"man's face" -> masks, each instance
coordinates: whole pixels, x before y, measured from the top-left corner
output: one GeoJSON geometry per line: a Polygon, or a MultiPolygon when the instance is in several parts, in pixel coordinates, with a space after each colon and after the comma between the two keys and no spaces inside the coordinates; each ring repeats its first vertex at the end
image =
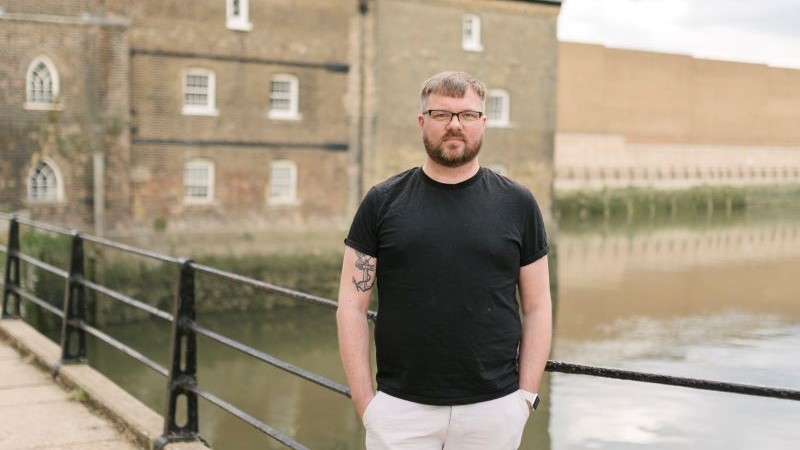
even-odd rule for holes
{"type": "MultiPolygon", "coordinates": [[[[432,120],[429,115],[420,114],[418,120],[422,133],[423,142],[429,158],[436,163],[446,167],[459,167],[474,160],[480,149],[486,121],[485,115],[476,121],[462,124],[456,115],[449,122],[443,123],[432,120]]],[[[463,98],[448,97],[436,94],[430,94],[427,99],[425,110],[442,110],[456,113],[467,110],[478,111],[483,111],[481,99],[470,87],[463,98]]]]}

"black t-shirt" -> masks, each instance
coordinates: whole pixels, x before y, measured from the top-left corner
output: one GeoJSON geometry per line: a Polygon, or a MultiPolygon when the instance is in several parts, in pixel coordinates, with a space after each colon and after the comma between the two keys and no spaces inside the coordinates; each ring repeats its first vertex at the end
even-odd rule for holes
{"type": "Polygon", "coordinates": [[[517,359],[521,328],[516,291],[520,268],[546,255],[549,249],[540,210],[531,192],[523,186],[484,168],[468,180],[457,184],[443,184],[431,179],[418,167],[392,177],[369,191],[356,214],[345,244],[354,249],[377,258],[377,280],[379,307],[375,331],[378,389],[396,397],[425,404],[442,405],[467,404],[499,398],[518,389],[517,359]]]}

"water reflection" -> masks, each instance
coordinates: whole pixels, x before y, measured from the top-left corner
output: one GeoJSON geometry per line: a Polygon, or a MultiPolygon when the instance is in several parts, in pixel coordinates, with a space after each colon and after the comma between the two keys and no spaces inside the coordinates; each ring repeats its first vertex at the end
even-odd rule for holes
{"type": "MultiPolygon", "coordinates": [[[[800,283],[800,222],[783,221],[711,227],[666,227],[625,234],[579,233],[562,232],[559,238],[559,293],[554,357],[561,360],[667,374],[800,389],[800,304],[797,300],[800,283]]],[[[557,374],[552,377],[550,433],[553,449],[621,449],[630,448],[667,449],[723,449],[759,447],[773,449],[796,449],[800,404],[795,402],[557,374]]]]}
{"type": "MultiPolygon", "coordinates": [[[[800,301],[800,221],[780,221],[711,225],[707,224],[617,228],[614,233],[561,230],[557,248],[558,292],[553,356],[558,360],[661,373],[800,389],[800,301]]],[[[768,399],[552,373],[546,376],[541,390],[546,400],[530,422],[521,449],[735,449],[757,446],[778,450],[796,448],[796,424],[800,422],[800,402],[768,399]]],[[[199,385],[310,447],[322,449],[363,449],[363,429],[348,399],[253,360],[207,340],[200,339],[199,385]]],[[[197,318],[202,325],[341,383],[345,382],[337,352],[334,312],[309,305],[277,301],[269,310],[254,312],[203,313],[197,318]]],[[[115,351],[95,342],[89,350],[93,364],[159,412],[163,409],[164,379],[115,351]]],[[[212,405],[201,401],[201,431],[206,438],[218,449],[281,448],[278,444],[212,405]]],[[[106,327],[108,332],[165,364],[167,325],[148,321],[106,327]]],[[[339,278],[337,264],[310,268],[325,283],[339,278]]]]}

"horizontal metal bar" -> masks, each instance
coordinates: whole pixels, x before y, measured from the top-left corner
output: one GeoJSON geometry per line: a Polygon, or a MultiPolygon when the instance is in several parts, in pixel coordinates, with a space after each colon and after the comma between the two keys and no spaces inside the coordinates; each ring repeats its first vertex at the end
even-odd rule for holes
{"type": "Polygon", "coordinates": [[[800,390],[795,390],[707,380],[631,371],[608,368],[574,364],[554,361],[548,361],[546,370],[553,372],[586,375],[608,378],[652,383],[690,388],[764,397],[793,400],[800,400],[800,390]]]}
{"type": "Polygon", "coordinates": [[[299,450],[308,450],[308,448],[254,417],[211,393],[203,390],[196,386],[181,386],[184,390],[192,392],[231,414],[262,432],[266,434],[292,449],[299,450]]]}
{"type": "Polygon", "coordinates": [[[209,338],[271,365],[324,387],[338,393],[349,397],[349,390],[346,386],[309,371],[296,366],[222,335],[195,324],[188,326],[197,333],[201,335],[209,338]]]}
{"type": "Polygon", "coordinates": [[[21,297],[37,305],[51,313],[61,318],[65,317],[64,316],[63,311],[44,300],[39,298],[34,295],[27,292],[17,286],[11,286],[7,289],[17,294],[21,297]]]}
{"type": "Polygon", "coordinates": [[[107,344],[146,365],[156,372],[167,378],[168,374],[167,369],[130,347],[115,339],[109,335],[83,322],[77,322],[74,325],[84,330],[107,344]]]}
{"type": "MultiPolygon", "coordinates": [[[[263,290],[280,293],[286,296],[313,304],[317,304],[334,310],[338,307],[338,303],[329,299],[279,286],[215,268],[201,264],[196,263],[192,263],[192,267],[197,271],[217,276],[232,281],[243,283],[263,290]]],[[[375,320],[377,313],[370,310],[367,314],[371,320],[375,320]]]]}
{"type": "Polygon", "coordinates": [[[46,271],[59,276],[62,278],[67,279],[69,275],[67,271],[54,266],[37,259],[21,252],[13,251],[10,256],[17,256],[21,260],[27,263],[46,271]]]}
{"type": "Polygon", "coordinates": [[[18,217],[16,217],[17,222],[34,228],[68,236],[74,234],[74,231],[66,228],[60,227],[46,223],[18,217]]]}
{"type": "Polygon", "coordinates": [[[180,259],[155,252],[124,244],[119,243],[94,236],[81,234],[83,240],[106,246],[112,248],[147,257],[161,261],[176,264],[182,263],[180,259]]]}
{"type": "Polygon", "coordinates": [[[85,279],[80,279],[78,282],[88,288],[114,299],[134,307],[171,322],[174,318],[173,315],[152,306],[136,299],[85,279]]]}

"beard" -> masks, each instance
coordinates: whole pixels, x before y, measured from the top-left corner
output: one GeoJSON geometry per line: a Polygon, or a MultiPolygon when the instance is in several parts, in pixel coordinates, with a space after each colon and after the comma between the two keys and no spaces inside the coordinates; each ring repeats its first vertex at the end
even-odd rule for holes
{"type": "Polygon", "coordinates": [[[438,145],[434,145],[428,137],[423,134],[423,140],[424,146],[429,157],[435,162],[443,166],[453,168],[462,166],[474,160],[479,153],[482,143],[482,139],[469,143],[463,134],[457,133],[447,133],[442,138],[438,145]],[[458,154],[454,154],[459,145],[458,143],[445,143],[445,140],[452,137],[459,138],[463,140],[463,150],[458,154]]]}

